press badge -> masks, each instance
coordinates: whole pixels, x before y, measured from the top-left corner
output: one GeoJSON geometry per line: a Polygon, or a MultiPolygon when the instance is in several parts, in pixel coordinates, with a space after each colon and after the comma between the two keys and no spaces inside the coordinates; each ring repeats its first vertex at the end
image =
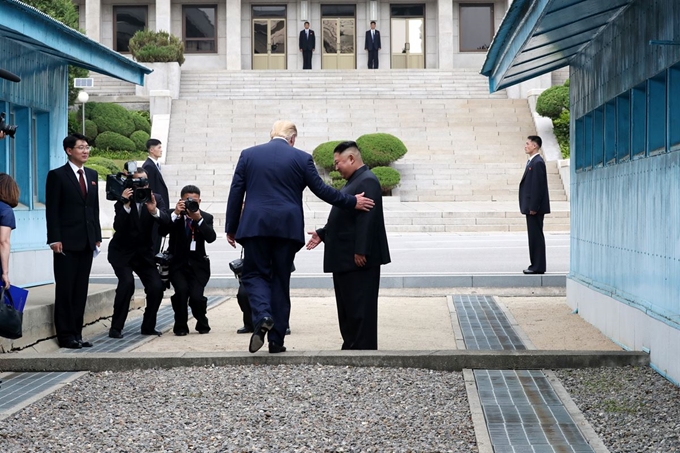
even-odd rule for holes
{"type": "Polygon", "coordinates": [[[194,240],[192,240],[190,244],[190,251],[196,251],[196,241],[194,240]]]}

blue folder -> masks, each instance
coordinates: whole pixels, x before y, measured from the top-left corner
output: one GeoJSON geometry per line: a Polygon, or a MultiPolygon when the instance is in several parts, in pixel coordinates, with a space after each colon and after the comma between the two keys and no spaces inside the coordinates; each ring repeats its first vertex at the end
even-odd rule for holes
{"type": "Polygon", "coordinates": [[[9,292],[11,294],[14,308],[20,312],[23,313],[26,302],[28,295],[28,290],[23,288],[12,285],[10,285],[9,292]]]}

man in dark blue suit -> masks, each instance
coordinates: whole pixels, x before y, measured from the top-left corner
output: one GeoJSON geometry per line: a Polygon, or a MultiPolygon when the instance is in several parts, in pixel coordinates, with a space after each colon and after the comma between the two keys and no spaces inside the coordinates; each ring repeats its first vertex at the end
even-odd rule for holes
{"type": "Polygon", "coordinates": [[[234,247],[237,240],[244,248],[244,261],[242,283],[249,296],[255,330],[250,340],[249,351],[253,353],[259,350],[264,343],[264,336],[268,333],[269,353],[285,352],[284,341],[285,331],[289,324],[290,306],[290,277],[295,255],[305,243],[302,192],[307,186],[321,199],[333,205],[346,209],[370,210],[374,205],[373,200],[364,197],[363,193],[355,195],[341,193],[325,184],[319,176],[310,154],[294,148],[297,132],[295,125],[287,121],[277,121],[272,128],[270,142],[247,149],[242,152],[235,170],[228,199],[225,228],[228,242],[234,247]],[[247,195],[247,200],[242,212],[243,200],[247,195]]]}
{"type": "Polygon", "coordinates": [[[365,48],[368,52],[368,69],[378,69],[379,65],[378,55],[381,48],[381,44],[380,33],[376,28],[376,21],[371,21],[370,25],[372,29],[366,31],[365,40],[365,48]]]}
{"type": "Polygon", "coordinates": [[[315,49],[315,36],[314,31],[309,29],[309,22],[304,22],[304,29],[300,32],[299,37],[299,48],[303,55],[303,69],[312,69],[312,56],[315,49]]]}
{"type": "Polygon", "coordinates": [[[526,216],[530,257],[531,265],[522,272],[526,274],[544,274],[546,270],[546,259],[545,240],[543,232],[544,215],[550,213],[550,208],[546,166],[544,161],[539,152],[542,145],[542,139],[538,136],[529,136],[525,145],[525,153],[529,156],[519,188],[519,201],[521,213],[526,216]]]}

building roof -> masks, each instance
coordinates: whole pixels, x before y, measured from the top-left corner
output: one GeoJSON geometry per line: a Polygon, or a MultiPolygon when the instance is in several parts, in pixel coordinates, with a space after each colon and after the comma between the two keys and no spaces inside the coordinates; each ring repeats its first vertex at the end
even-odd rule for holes
{"type": "Polygon", "coordinates": [[[481,73],[489,78],[490,93],[569,65],[572,58],[581,51],[616,17],[635,0],[514,0],[508,9],[489,49],[481,73]]]}
{"type": "Polygon", "coordinates": [[[34,8],[16,0],[1,0],[0,5],[0,36],[16,42],[18,44],[62,60],[69,64],[77,66],[135,84],[142,85],[144,80],[144,75],[153,71],[92,40],[80,32],[69,27],[34,8]]]}

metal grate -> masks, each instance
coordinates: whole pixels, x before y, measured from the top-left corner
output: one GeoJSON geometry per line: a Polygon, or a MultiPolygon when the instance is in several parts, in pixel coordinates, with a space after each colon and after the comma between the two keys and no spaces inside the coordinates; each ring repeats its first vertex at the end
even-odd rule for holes
{"type": "Polygon", "coordinates": [[[503,312],[494,301],[493,297],[476,295],[455,295],[453,299],[458,319],[467,349],[472,350],[526,350],[525,346],[511,325],[503,312]]]}
{"type": "Polygon", "coordinates": [[[0,386],[0,414],[9,410],[21,404],[47,390],[58,385],[65,381],[75,373],[67,372],[36,372],[32,373],[15,373],[4,377],[0,386]]]}

